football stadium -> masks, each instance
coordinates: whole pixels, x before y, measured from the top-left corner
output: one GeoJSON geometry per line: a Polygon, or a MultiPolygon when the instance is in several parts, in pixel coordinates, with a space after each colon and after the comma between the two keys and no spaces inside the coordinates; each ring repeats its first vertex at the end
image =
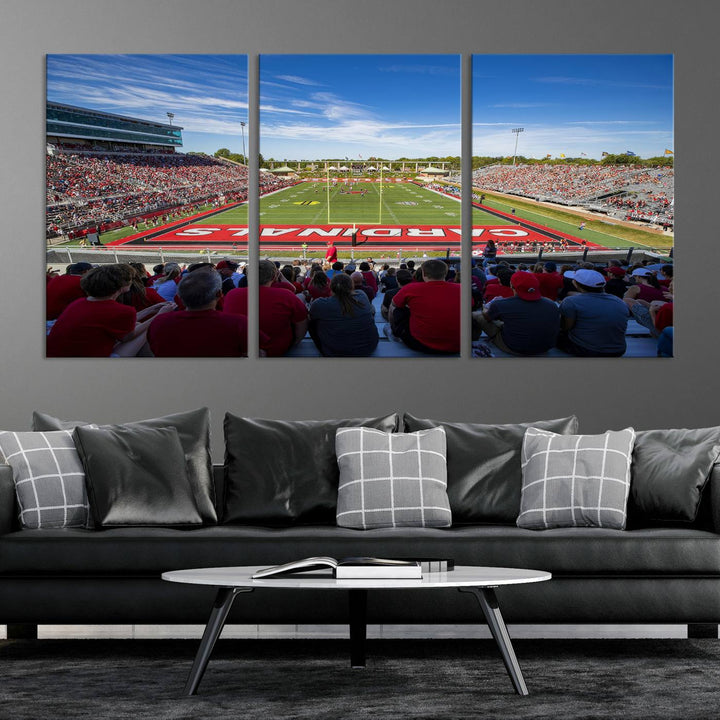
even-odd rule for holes
{"type": "MultiPolygon", "coordinates": [[[[225,157],[181,152],[183,127],[50,102],[47,106],[47,267],[139,263],[144,273],[140,284],[163,281],[170,265],[180,268],[172,289],[189,265],[222,265],[234,271],[248,259],[248,167],[225,157]]],[[[561,162],[508,164],[505,157],[472,172],[472,254],[478,264],[472,275],[474,353],[479,357],[521,354],[561,356],[568,353],[555,347],[536,352],[517,352],[497,343],[491,347],[492,329],[474,322],[491,300],[485,291],[496,284],[494,297],[510,297],[513,292],[497,268],[553,274],[562,279],[547,297],[555,303],[574,291],[571,280],[575,271],[602,273],[621,266],[625,287],[646,284],[634,279],[652,267],[654,300],[666,305],[673,244],[674,182],[672,167],[629,162],[582,164],[561,162]]],[[[308,308],[317,297],[330,296],[331,262],[339,261],[366,278],[358,281],[373,305],[373,348],[365,355],[401,357],[459,353],[459,349],[403,342],[392,330],[382,290],[397,289],[395,273],[440,257],[450,269],[446,280],[458,283],[462,236],[460,209],[462,186],[458,167],[434,167],[431,161],[375,166],[369,161],[343,166],[341,160],[313,160],[260,169],[260,256],[291,269],[283,275],[308,308]],[[321,296],[309,284],[317,269],[324,278],[321,296]]],[[[659,327],[652,301],[635,302],[622,351],[612,355],[645,356],[657,354],[659,327]]],[[[275,354],[296,356],[343,355],[343,351],[323,352],[318,339],[302,327],[302,337],[275,354]]],[[[166,300],[179,303],[174,291],[166,300]]],[[[57,319],[48,314],[49,328],[57,319]]],[[[415,281],[424,279],[417,269],[415,281]]]]}
{"type": "MultiPolygon", "coordinates": [[[[77,256],[71,252],[93,245],[124,252],[141,251],[144,256],[201,251],[247,255],[247,167],[224,158],[180,152],[183,128],[48,102],[47,111],[47,241],[53,257],[77,256]]],[[[283,257],[316,256],[332,238],[341,256],[353,257],[353,243],[366,246],[364,253],[384,259],[460,254],[460,170],[419,167],[417,173],[364,163],[354,163],[351,170],[338,161],[324,160],[282,168],[282,173],[262,168],[260,184],[260,240],[264,253],[281,253],[283,257]]],[[[542,164],[510,166],[498,162],[473,172],[473,255],[482,255],[488,239],[495,241],[499,254],[524,257],[562,253],[571,258],[576,252],[628,250],[666,252],[672,248],[674,197],[672,168],[619,165],[542,164]]]]}

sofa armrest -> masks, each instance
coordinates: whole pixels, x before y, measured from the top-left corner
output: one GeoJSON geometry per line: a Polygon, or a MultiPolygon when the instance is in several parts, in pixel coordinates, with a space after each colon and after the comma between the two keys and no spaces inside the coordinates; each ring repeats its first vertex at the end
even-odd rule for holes
{"type": "Polygon", "coordinates": [[[0,464],[0,534],[5,534],[12,531],[15,527],[16,509],[16,500],[12,469],[9,465],[4,464],[0,464]]]}
{"type": "Polygon", "coordinates": [[[710,495],[712,512],[713,526],[715,532],[720,534],[720,462],[716,462],[713,466],[711,473],[709,482],[710,486],[710,495]]]}

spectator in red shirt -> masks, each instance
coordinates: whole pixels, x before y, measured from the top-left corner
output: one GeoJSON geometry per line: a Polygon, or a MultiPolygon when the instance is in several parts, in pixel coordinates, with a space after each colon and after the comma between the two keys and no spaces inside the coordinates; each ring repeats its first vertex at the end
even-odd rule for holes
{"type": "Polygon", "coordinates": [[[495,283],[488,283],[485,288],[484,301],[487,303],[498,297],[503,298],[508,298],[513,297],[514,292],[511,286],[511,279],[513,272],[508,267],[502,266],[497,269],[497,277],[499,282],[495,283]]]}
{"type": "Polygon", "coordinates": [[[147,286],[147,275],[142,264],[134,263],[120,266],[121,270],[127,269],[127,275],[126,280],[129,284],[129,290],[121,294],[118,298],[119,303],[133,307],[137,310],[143,310],[154,305],[167,302],[152,288],[147,286]]]}
{"type": "Polygon", "coordinates": [[[412,349],[433,354],[457,354],[460,350],[460,314],[461,284],[446,282],[448,267],[442,260],[431,259],[424,262],[421,267],[423,282],[410,283],[399,290],[393,298],[390,308],[389,317],[393,333],[412,349]]]}
{"type": "Polygon", "coordinates": [[[115,265],[96,267],[82,278],[81,286],[87,297],[76,300],[67,307],[52,327],[48,336],[46,349],[48,357],[84,357],[135,356],[143,350],[149,325],[157,314],[171,311],[175,306],[169,303],[155,305],[137,314],[134,308],[117,303],[117,297],[128,288],[123,272],[115,265]]]}
{"type": "Polygon", "coordinates": [[[333,263],[337,262],[337,249],[332,240],[327,241],[327,248],[325,256],[325,260],[332,265],[333,263]]]}
{"type": "Polygon", "coordinates": [[[81,262],[69,265],[66,270],[66,274],[53,277],[47,285],[46,294],[46,321],[56,320],[65,308],[75,300],[86,296],[80,285],[82,278],[92,267],[91,263],[81,262]]]}
{"type": "Polygon", "coordinates": [[[552,261],[544,262],[543,271],[537,274],[541,295],[553,301],[557,300],[559,291],[563,288],[564,284],[563,276],[558,272],[556,263],[552,261]]]}
{"type": "Polygon", "coordinates": [[[318,298],[326,298],[332,296],[329,279],[322,269],[316,269],[311,278],[305,291],[305,297],[307,302],[309,303],[318,298]]]}
{"type": "Polygon", "coordinates": [[[300,283],[296,281],[297,273],[292,265],[286,264],[281,269],[281,274],[287,281],[293,285],[296,294],[303,292],[303,287],[300,283]]]}
{"type": "MultiPolygon", "coordinates": [[[[271,357],[283,356],[294,344],[299,343],[306,334],[308,325],[308,311],[302,300],[294,294],[292,287],[288,282],[286,287],[272,287],[279,273],[275,264],[269,260],[263,260],[258,265],[259,297],[259,330],[267,336],[266,341],[261,337],[260,347],[271,357]]],[[[247,288],[238,288],[229,292],[225,297],[223,310],[227,313],[247,316],[248,294],[247,288]]]]}
{"type": "Polygon", "coordinates": [[[378,286],[377,277],[369,262],[363,260],[358,267],[359,270],[363,275],[366,284],[377,294],[378,286]]]}
{"type": "Polygon", "coordinates": [[[247,316],[219,312],[216,308],[219,299],[222,295],[223,278],[211,268],[197,270],[186,275],[178,285],[178,293],[186,309],[165,314],[152,323],[148,331],[148,343],[153,354],[157,357],[238,357],[247,355],[247,316]]]}

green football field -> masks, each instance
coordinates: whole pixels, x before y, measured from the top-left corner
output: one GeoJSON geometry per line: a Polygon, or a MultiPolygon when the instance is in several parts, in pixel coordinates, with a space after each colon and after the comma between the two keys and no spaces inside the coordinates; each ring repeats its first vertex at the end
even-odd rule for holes
{"type": "MultiPolygon", "coordinates": [[[[315,225],[337,223],[412,225],[460,225],[461,221],[459,198],[445,196],[411,183],[383,183],[369,182],[343,183],[331,184],[329,194],[326,182],[304,182],[262,198],[260,202],[260,224],[292,224],[315,225]],[[348,194],[349,189],[357,191],[348,194]]],[[[579,229],[580,217],[558,210],[551,210],[526,200],[512,201],[487,193],[485,205],[509,214],[514,206],[517,219],[524,219],[587,241],[610,248],[646,246],[661,249],[671,246],[672,239],[647,232],[639,228],[627,228],[597,221],[588,221],[584,230],[579,229]]],[[[197,224],[247,224],[247,207],[243,206],[200,222],[197,224]]],[[[513,224],[511,220],[495,216],[474,207],[473,226],[500,226],[513,224]]]]}
{"type": "MultiPolygon", "coordinates": [[[[364,182],[330,184],[329,193],[326,182],[304,182],[260,199],[260,224],[290,224],[317,225],[337,223],[411,225],[460,225],[460,199],[454,199],[425,189],[414,184],[384,183],[364,182]]],[[[199,224],[247,224],[247,207],[242,207],[214,216],[199,224]]]]}
{"type": "MultiPolygon", "coordinates": [[[[412,183],[367,182],[359,181],[330,183],[330,190],[324,181],[307,181],[260,198],[260,225],[293,225],[310,226],[336,224],[419,226],[459,226],[461,222],[461,207],[459,199],[437,193],[412,183]]],[[[616,225],[594,219],[588,220],[584,230],[578,228],[581,218],[559,208],[550,208],[525,199],[505,197],[486,192],[485,206],[509,214],[514,207],[517,220],[523,219],[608,248],[647,247],[665,250],[673,245],[673,236],[650,233],[642,228],[616,225]]],[[[193,221],[192,225],[247,225],[247,204],[231,210],[193,221]]],[[[473,208],[473,223],[475,227],[513,225],[512,221],[473,208]]],[[[132,228],[127,227],[102,234],[101,242],[106,243],[133,234],[132,228]]]]}

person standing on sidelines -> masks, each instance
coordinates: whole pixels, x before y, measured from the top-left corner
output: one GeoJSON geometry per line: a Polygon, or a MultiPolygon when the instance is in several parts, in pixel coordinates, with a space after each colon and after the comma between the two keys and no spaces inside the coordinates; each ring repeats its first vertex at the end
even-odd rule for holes
{"type": "Polygon", "coordinates": [[[337,249],[335,245],[333,240],[328,240],[327,245],[325,256],[325,261],[332,265],[337,261],[337,249]]]}

